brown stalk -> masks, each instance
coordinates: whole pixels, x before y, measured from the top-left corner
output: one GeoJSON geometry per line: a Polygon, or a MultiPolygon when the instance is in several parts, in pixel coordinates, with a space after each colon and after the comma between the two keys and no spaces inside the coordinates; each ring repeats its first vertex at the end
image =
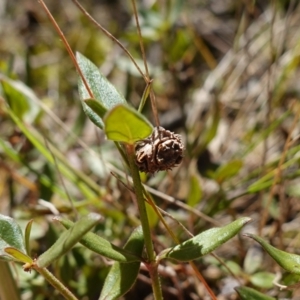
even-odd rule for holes
{"type": "Polygon", "coordinates": [[[94,98],[94,96],[85,78],[82,73],[80,68],[78,64],[75,56],[71,48],[62,31],[53,17],[43,0],[38,0],[39,4],[40,3],[47,14],[55,29],[62,40],[69,54],[76,69],[82,80],[84,85],[87,90],[90,97],[90,98],[94,98]]]}

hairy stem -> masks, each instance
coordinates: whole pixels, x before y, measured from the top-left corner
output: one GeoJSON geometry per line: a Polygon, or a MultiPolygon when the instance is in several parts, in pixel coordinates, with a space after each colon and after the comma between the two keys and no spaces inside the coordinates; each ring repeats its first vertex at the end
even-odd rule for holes
{"type": "Polygon", "coordinates": [[[70,300],[77,300],[77,299],[69,289],[65,286],[49,271],[45,268],[39,268],[36,266],[33,268],[42,275],[54,288],[62,294],[65,299],[70,300]]]}
{"type": "Polygon", "coordinates": [[[129,161],[130,168],[132,177],[138,206],[140,215],[141,223],[143,231],[145,243],[146,253],[147,251],[148,261],[147,266],[149,271],[152,282],[152,287],[155,300],[163,300],[158,270],[158,266],[156,260],[156,255],[153,247],[150,229],[146,208],[143,192],[143,188],[140,177],[138,168],[135,163],[135,158],[134,145],[126,145],[129,161]]]}

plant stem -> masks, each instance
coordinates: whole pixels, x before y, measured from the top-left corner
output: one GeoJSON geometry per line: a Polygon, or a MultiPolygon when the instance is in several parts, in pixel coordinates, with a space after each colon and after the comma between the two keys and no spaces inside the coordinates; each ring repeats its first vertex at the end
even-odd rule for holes
{"type": "Polygon", "coordinates": [[[156,261],[156,255],[153,247],[150,229],[146,208],[143,192],[143,188],[140,177],[138,168],[135,163],[135,158],[134,145],[126,145],[129,161],[130,168],[136,196],[138,206],[140,215],[141,223],[143,231],[146,251],[148,256],[148,262],[147,266],[149,271],[152,282],[152,287],[155,300],[161,300],[163,299],[160,282],[158,271],[158,265],[156,261]]]}
{"type": "Polygon", "coordinates": [[[154,297],[155,300],[163,300],[163,297],[161,288],[161,284],[159,275],[158,270],[158,264],[155,260],[154,262],[147,266],[150,276],[152,282],[152,286],[154,297]]]}
{"type": "Polygon", "coordinates": [[[52,273],[45,268],[40,268],[35,265],[34,269],[42,275],[52,286],[62,294],[65,299],[70,300],[78,300],[67,287],[62,284],[52,273]]]}

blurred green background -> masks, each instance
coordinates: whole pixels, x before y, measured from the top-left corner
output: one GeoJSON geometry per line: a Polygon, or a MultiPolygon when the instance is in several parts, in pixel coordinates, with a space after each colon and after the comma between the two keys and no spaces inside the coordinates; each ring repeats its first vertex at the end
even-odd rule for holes
{"type": "MultiPolygon", "coordinates": [[[[137,1],[139,18],[159,114],[161,125],[182,135],[186,146],[184,162],[170,173],[163,172],[143,178],[158,205],[182,223],[194,234],[217,225],[224,225],[241,216],[249,216],[254,220],[244,231],[258,233],[277,248],[295,253],[299,253],[299,132],[299,100],[300,6],[297,1],[171,0],[153,1],[137,1]]],[[[0,213],[14,217],[23,227],[33,217],[32,256],[36,257],[50,247],[62,231],[61,227],[52,221],[53,214],[60,212],[72,218],[73,214],[69,199],[72,198],[79,215],[94,211],[103,214],[104,220],[94,231],[121,247],[139,221],[136,207],[127,188],[116,177],[126,183],[127,170],[113,144],[84,116],[77,91],[77,72],[63,44],[39,3],[33,0],[14,1],[2,0],[0,9],[0,213]]],[[[272,282],[277,271],[282,275],[281,283],[292,284],[299,279],[284,273],[253,241],[242,237],[234,239],[215,252],[233,272],[229,273],[212,255],[196,261],[198,267],[219,299],[238,299],[234,287],[240,285],[249,286],[271,296],[285,298],[300,297],[296,288],[291,291],[280,291],[272,282]]],[[[46,2],[55,19],[63,31],[74,52],[78,51],[93,61],[133,106],[137,108],[146,84],[123,51],[88,20],[71,1],[53,1],[46,2]]],[[[51,270],[81,299],[98,299],[102,283],[112,263],[79,246],[52,266],[51,270]]],[[[139,42],[130,1],[94,1],[81,2],[89,13],[127,48],[142,67],[142,61],[139,42]]],[[[165,262],[161,271],[165,299],[208,299],[204,287],[196,278],[189,265],[165,262]]],[[[19,266],[12,266],[22,299],[62,299],[36,272],[24,273],[19,266]]],[[[151,288],[146,270],[142,268],[137,283],[125,299],[151,299],[151,288]]],[[[173,244],[153,212],[149,209],[154,241],[157,252],[173,244]]],[[[181,241],[189,237],[176,222],[166,217],[167,221],[181,241]]],[[[142,112],[154,123],[149,102],[142,112]]]]}

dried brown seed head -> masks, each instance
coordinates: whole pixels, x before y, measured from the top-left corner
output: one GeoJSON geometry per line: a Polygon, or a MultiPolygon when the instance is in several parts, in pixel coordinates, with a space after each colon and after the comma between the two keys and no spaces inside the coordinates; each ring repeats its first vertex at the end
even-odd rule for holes
{"type": "Polygon", "coordinates": [[[151,135],[147,138],[136,143],[135,147],[136,159],[136,163],[140,171],[148,173],[153,173],[164,170],[168,170],[180,164],[183,158],[183,153],[184,147],[182,141],[181,136],[165,129],[162,127],[155,127],[151,135]]]}

